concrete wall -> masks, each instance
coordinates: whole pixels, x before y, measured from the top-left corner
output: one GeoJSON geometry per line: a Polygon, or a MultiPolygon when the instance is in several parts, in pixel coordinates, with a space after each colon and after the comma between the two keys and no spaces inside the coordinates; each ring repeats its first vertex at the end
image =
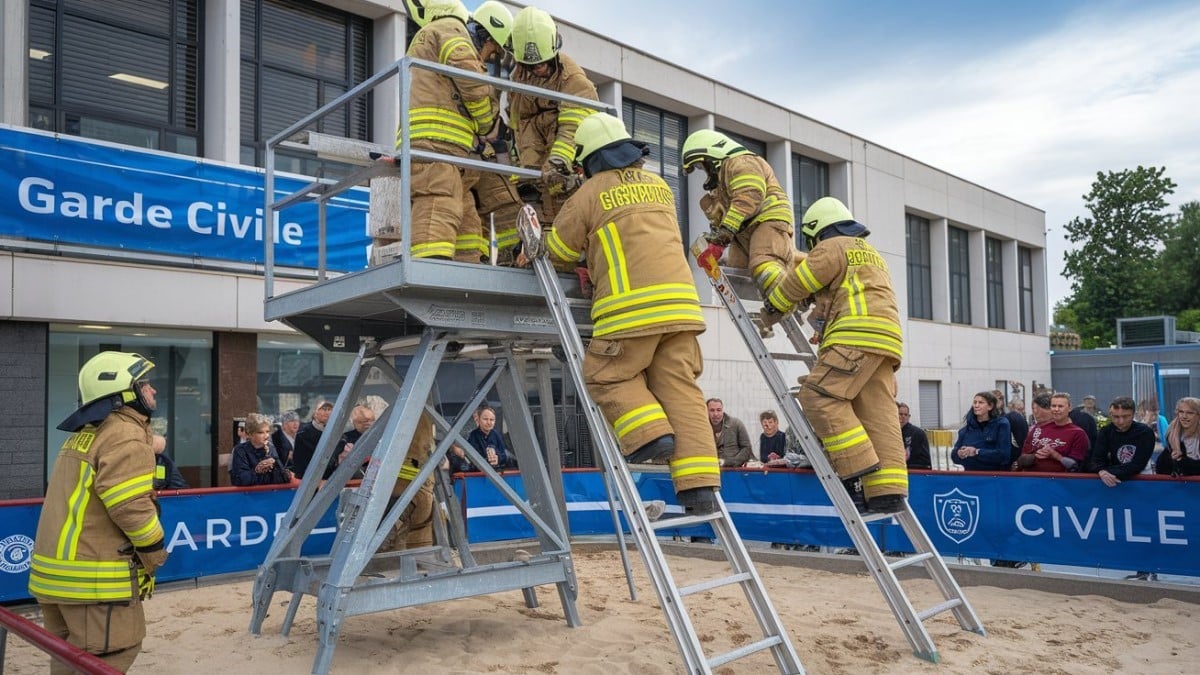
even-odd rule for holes
{"type": "MultiPolygon", "coordinates": [[[[13,321],[0,321],[0,408],[6,412],[6,422],[0,426],[0,497],[12,499],[42,497],[43,483],[46,418],[46,381],[48,328],[45,324],[13,321]]],[[[54,420],[50,425],[56,424],[61,420],[54,420]]]]}

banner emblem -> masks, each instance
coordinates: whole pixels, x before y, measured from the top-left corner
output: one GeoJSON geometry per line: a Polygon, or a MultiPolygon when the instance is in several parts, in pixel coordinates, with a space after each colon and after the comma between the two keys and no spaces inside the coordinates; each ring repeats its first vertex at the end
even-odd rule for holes
{"type": "Polygon", "coordinates": [[[934,495],[934,503],[937,526],[946,537],[959,544],[963,543],[974,535],[979,521],[979,497],[964,493],[956,487],[952,491],[934,495]]]}

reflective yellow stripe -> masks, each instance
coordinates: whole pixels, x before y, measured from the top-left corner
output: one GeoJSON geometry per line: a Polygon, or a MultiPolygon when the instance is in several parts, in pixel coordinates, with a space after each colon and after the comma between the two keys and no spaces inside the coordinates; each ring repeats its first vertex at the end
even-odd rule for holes
{"type": "Polygon", "coordinates": [[[847,431],[827,437],[822,437],[821,441],[824,447],[827,452],[835,452],[845,450],[861,443],[869,441],[867,434],[862,426],[859,425],[847,431]]]}
{"type": "Polygon", "coordinates": [[[744,174],[733,177],[729,182],[729,190],[734,191],[745,188],[753,189],[761,194],[765,194],[767,189],[766,182],[761,176],[754,174],[744,174]]]}
{"type": "Polygon", "coordinates": [[[774,195],[768,195],[764,200],[760,208],[759,212],[754,218],[752,222],[756,224],[768,221],[781,221],[790,224],[794,223],[794,215],[791,204],[787,199],[778,197],[774,195]]]}
{"type": "Polygon", "coordinates": [[[573,164],[575,153],[575,146],[564,141],[556,140],[553,144],[550,151],[550,155],[559,157],[565,160],[568,165],[573,164]]]}
{"type": "Polygon", "coordinates": [[[166,467],[162,465],[156,465],[155,474],[154,476],[155,480],[164,480],[166,477],[166,467]]]}
{"type": "Polygon", "coordinates": [[[847,308],[850,316],[864,316],[867,314],[866,299],[864,294],[865,289],[856,273],[846,277],[841,285],[847,292],[847,308]]]}
{"type": "MultiPolygon", "coordinates": [[[[80,473],[75,487],[68,499],[67,508],[67,515],[59,534],[56,550],[57,557],[63,559],[73,559],[76,555],[79,538],[82,532],[85,513],[91,497],[91,489],[94,478],[94,471],[89,463],[80,462],[80,473]]],[[[60,461],[67,461],[65,457],[59,457],[60,461]]]]}
{"type": "Polygon", "coordinates": [[[672,479],[688,476],[705,475],[720,476],[720,460],[714,456],[694,456],[669,461],[670,471],[672,479]]]}
{"type": "Polygon", "coordinates": [[[698,307],[699,301],[694,285],[683,283],[664,283],[649,285],[620,295],[614,294],[598,300],[593,305],[592,313],[594,317],[638,306],[652,306],[660,304],[676,304],[680,301],[693,301],[698,307]]]}
{"type": "Polygon", "coordinates": [[[629,312],[595,321],[593,335],[599,337],[626,330],[631,330],[650,326],[680,323],[696,323],[704,326],[704,316],[699,307],[690,305],[668,305],[629,312]]]}
{"type": "Polygon", "coordinates": [[[153,488],[153,473],[148,473],[131,478],[108,489],[99,495],[106,508],[110,509],[128,500],[142,495],[151,492],[153,488]]]}
{"type": "Polygon", "coordinates": [[[810,293],[815,293],[825,287],[822,283],[818,281],[808,265],[808,260],[806,259],[796,266],[794,273],[803,288],[810,293]]]}
{"type": "Polygon", "coordinates": [[[755,284],[761,289],[768,289],[772,287],[777,279],[783,271],[783,265],[774,261],[762,262],[754,268],[753,273],[755,284]]]}
{"type": "MultiPolygon", "coordinates": [[[[515,228],[496,232],[496,243],[498,248],[505,249],[511,248],[517,244],[519,240],[519,234],[515,228]]],[[[579,260],[577,255],[576,260],[579,260]]]]}
{"type": "Polygon", "coordinates": [[[722,221],[721,226],[729,229],[735,232],[739,231],[746,216],[736,210],[731,208],[726,213],[722,221]]]}
{"type": "Polygon", "coordinates": [[[132,582],[128,561],[85,561],[59,560],[35,553],[32,560],[28,588],[32,594],[45,598],[78,601],[114,601],[127,600],[132,597],[132,582]]]}
{"type": "Polygon", "coordinates": [[[902,338],[902,329],[896,322],[887,319],[865,316],[846,316],[835,321],[826,329],[830,332],[843,329],[861,331],[874,332],[898,338],[902,338]]]}
{"type": "MultiPolygon", "coordinates": [[[[469,149],[473,149],[476,130],[476,125],[457,111],[433,107],[415,108],[410,111],[410,134],[413,139],[422,139],[448,142],[469,149]]],[[[401,146],[402,140],[397,130],[397,147],[401,146]]]]}
{"type": "Polygon", "coordinates": [[[619,439],[623,439],[627,435],[635,430],[655,421],[667,419],[665,412],[658,403],[652,403],[634,409],[621,416],[613,422],[613,427],[619,439]]]}
{"type": "Polygon", "coordinates": [[[422,244],[415,244],[411,247],[413,258],[424,258],[438,256],[452,257],[454,253],[454,242],[430,242],[422,244]]]}
{"type": "Polygon", "coordinates": [[[401,467],[398,474],[399,479],[411,481],[415,479],[420,472],[420,468],[407,463],[401,467]]]}
{"type": "Polygon", "coordinates": [[[843,345],[862,349],[883,351],[893,355],[902,360],[903,354],[903,346],[901,340],[874,333],[868,333],[853,331],[838,331],[833,333],[826,333],[823,337],[821,343],[822,349],[831,345],[843,345]]]}
{"type": "Polygon", "coordinates": [[[476,124],[476,132],[484,132],[488,130],[492,127],[494,120],[494,115],[490,98],[485,97],[476,101],[464,102],[464,105],[476,124]]]}
{"type": "MultiPolygon", "coordinates": [[[[630,290],[630,284],[623,249],[615,223],[611,222],[599,229],[597,233],[607,264],[609,285],[613,295],[623,294],[630,290]]],[[[593,316],[596,311],[593,307],[593,316]]]]}
{"type": "Polygon", "coordinates": [[[154,514],[148,522],[141,527],[133,531],[124,533],[136,547],[141,547],[148,546],[162,540],[164,534],[158,517],[154,514]]]}
{"type": "Polygon", "coordinates": [[[896,468],[884,468],[871,473],[862,478],[864,487],[869,487],[884,485],[901,485],[907,487],[909,483],[907,470],[896,468]]]}
{"type": "Polygon", "coordinates": [[[484,253],[488,252],[488,242],[482,235],[465,234],[456,236],[455,248],[457,252],[474,252],[476,251],[484,253]]]}
{"type": "Polygon", "coordinates": [[[438,59],[441,64],[446,65],[453,51],[461,47],[466,47],[474,52],[472,45],[468,40],[460,36],[451,36],[442,46],[439,53],[438,59]]]}
{"type": "Polygon", "coordinates": [[[782,284],[773,288],[768,295],[768,300],[770,304],[786,313],[792,311],[797,304],[791,300],[783,293],[782,284]]]}
{"type": "Polygon", "coordinates": [[[556,120],[558,125],[571,124],[577,124],[587,117],[596,112],[588,108],[572,107],[560,107],[556,120]]]}
{"type": "Polygon", "coordinates": [[[544,234],[544,240],[548,252],[558,259],[563,261],[574,262],[579,261],[583,253],[575,251],[565,244],[565,243],[554,229],[544,234]]]}

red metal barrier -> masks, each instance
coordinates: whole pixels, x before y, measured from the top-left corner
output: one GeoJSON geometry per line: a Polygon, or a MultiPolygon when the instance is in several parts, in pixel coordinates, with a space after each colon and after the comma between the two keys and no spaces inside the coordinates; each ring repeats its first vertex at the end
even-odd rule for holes
{"type": "MultiPolygon", "coordinates": [[[[98,657],[70,644],[61,638],[50,633],[34,623],[0,606],[0,626],[17,635],[58,661],[82,673],[89,675],[120,675],[120,671],[109,665],[98,657]]],[[[3,642],[0,642],[0,657],[4,654],[3,642]]],[[[4,670],[4,660],[0,658],[0,672],[4,670]]]]}

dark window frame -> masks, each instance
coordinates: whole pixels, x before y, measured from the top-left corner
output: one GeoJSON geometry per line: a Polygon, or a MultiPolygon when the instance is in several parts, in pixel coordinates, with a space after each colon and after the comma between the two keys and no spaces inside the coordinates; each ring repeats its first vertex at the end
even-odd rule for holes
{"type": "Polygon", "coordinates": [[[949,284],[950,322],[958,324],[970,324],[972,319],[970,287],[969,234],[967,230],[949,225],[947,236],[947,249],[949,284]]]}
{"type": "Polygon", "coordinates": [[[1032,254],[1032,249],[1022,246],[1018,246],[1018,255],[1020,314],[1020,324],[1019,328],[1021,332],[1032,333],[1036,331],[1033,311],[1034,289],[1032,254]]]}
{"type": "Polygon", "coordinates": [[[989,328],[1006,329],[1004,300],[1003,257],[1003,242],[988,236],[985,240],[985,259],[987,302],[987,319],[989,328]]]}
{"type": "Polygon", "coordinates": [[[682,168],[682,147],[689,133],[687,117],[631,98],[623,98],[622,103],[622,118],[626,128],[635,139],[650,144],[650,153],[647,157],[647,163],[657,163],[659,168],[657,172],[671,188],[676,200],[676,210],[684,246],[689,246],[688,193],[688,179],[682,168]],[[639,115],[657,115],[657,129],[642,129],[635,126],[639,115]],[[667,126],[668,117],[672,120],[677,128],[677,142],[672,148],[667,146],[668,133],[667,126]],[[674,171],[669,170],[673,165],[674,171]]]}
{"type": "MultiPolygon", "coordinates": [[[[68,2],[49,0],[30,0],[28,31],[31,50],[35,44],[47,44],[34,27],[36,17],[40,12],[44,20],[49,12],[53,22],[49,43],[51,64],[48,98],[42,95],[41,88],[35,83],[38,64],[30,63],[29,124],[33,128],[113,142],[122,141],[83,133],[88,122],[115,125],[152,134],[155,141],[150,145],[135,146],[199,156],[203,155],[203,107],[204,17],[202,0],[160,0],[169,4],[169,17],[166,32],[123,19],[121,13],[136,14],[136,5],[121,6],[120,0],[100,3],[68,2]],[[166,89],[165,118],[143,114],[143,110],[121,110],[122,105],[129,106],[131,102],[121,98],[119,86],[95,88],[112,92],[113,100],[107,104],[91,106],[67,101],[68,97],[64,92],[64,56],[70,53],[71,46],[64,44],[64,25],[70,20],[91,22],[126,34],[133,33],[151,40],[165,42],[168,85],[166,89]],[[190,146],[181,150],[179,140],[190,146]]],[[[103,58],[96,62],[108,64],[103,58]]]]}
{"type": "Polygon", "coordinates": [[[808,245],[801,231],[803,214],[816,200],[830,195],[830,164],[794,152],[791,157],[792,167],[792,195],[795,230],[795,244],[801,250],[808,251],[808,245]]]}
{"type": "Polygon", "coordinates": [[[929,219],[906,213],[906,258],[908,294],[908,317],[929,320],[933,320],[932,285],[931,227],[929,219]]]}
{"type": "MultiPolygon", "coordinates": [[[[315,85],[315,99],[305,115],[316,110],[368,78],[372,73],[373,54],[372,23],[370,19],[329,6],[295,0],[242,0],[242,42],[238,68],[242,76],[240,114],[240,154],[243,163],[263,167],[266,140],[303,116],[273,124],[279,128],[264,129],[264,119],[269,117],[264,92],[264,74],[272,77],[279,86],[286,87],[285,81],[315,85]],[[340,57],[344,63],[339,77],[322,71],[318,64],[306,69],[295,65],[295,61],[264,53],[263,15],[265,5],[270,5],[273,11],[287,13],[298,21],[309,15],[321,20],[341,23],[342,39],[340,57]]],[[[372,93],[368,92],[345,105],[343,110],[329,114],[308,128],[323,133],[332,133],[364,141],[372,140],[372,93]]],[[[304,155],[292,155],[285,151],[277,152],[276,169],[322,177],[342,169],[304,155]]],[[[314,41],[307,45],[316,52],[321,47],[314,41]]],[[[318,53],[312,56],[315,62],[320,57],[318,53]]]]}

